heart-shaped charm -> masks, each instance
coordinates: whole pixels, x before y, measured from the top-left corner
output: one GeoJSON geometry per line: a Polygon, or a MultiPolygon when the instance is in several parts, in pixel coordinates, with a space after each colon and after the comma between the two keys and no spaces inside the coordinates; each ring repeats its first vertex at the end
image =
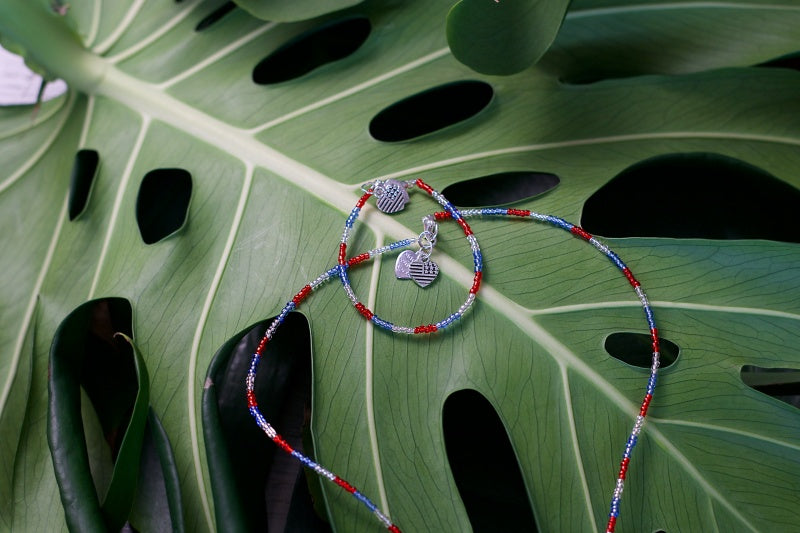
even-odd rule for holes
{"type": "Polygon", "coordinates": [[[439,272],[439,267],[435,262],[429,259],[424,261],[420,259],[415,259],[409,266],[409,272],[411,279],[415,281],[420,287],[425,287],[435,280],[439,272]]]}
{"type": "Polygon", "coordinates": [[[395,274],[398,279],[410,279],[411,277],[409,269],[410,264],[416,259],[417,254],[411,250],[407,250],[398,255],[395,265],[395,274]]]}
{"type": "Polygon", "coordinates": [[[408,193],[404,184],[396,180],[389,180],[382,184],[381,190],[377,202],[377,206],[380,211],[390,214],[395,213],[403,209],[409,199],[408,193]]]}

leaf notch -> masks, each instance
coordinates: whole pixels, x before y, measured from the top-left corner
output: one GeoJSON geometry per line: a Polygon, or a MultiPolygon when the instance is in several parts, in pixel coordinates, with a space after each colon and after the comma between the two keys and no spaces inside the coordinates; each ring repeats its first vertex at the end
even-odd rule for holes
{"type": "Polygon", "coordinates": [[[371,32],[371,23],[366,16],[355,16],[329,22],[323,25],[305,32],[288,41],[259,62],[253,70],[252,77],[254,83],[261,85],[271,85],[299,78],[329,63],[341,60],[353,54],[364,44],[371,32]]]}
{"type": "Polygon", "coordinates": [[[475,390],[463,389],[450,394],[445,401],[442,413],[443,428],[446,451],[451,470],[474,533],[489,533],[497,531],[534,533],[538,531],[534,512],[529,501],[521,470],[503,422],[487,398],[475,390]],[[481,427],[479,439],[474,430],[481,427]]]}
{"type": "Polygon", "coordinates": [[[718,239],[763,239],[800,244],[800,234],[797,230],[796,215],[800,206],[800,190],[759,168],[744,161],[720,154],[700,152],[667,154],[650,158],[626,168],[587,199],[582,214],[582,225],[588,232],[609,237],[650,237],[718,239]]]}

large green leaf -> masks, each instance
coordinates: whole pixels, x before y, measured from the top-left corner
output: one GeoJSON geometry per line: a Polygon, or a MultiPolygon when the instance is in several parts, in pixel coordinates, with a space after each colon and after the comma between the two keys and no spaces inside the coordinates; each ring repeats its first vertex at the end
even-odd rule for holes
{"type": "MultiPolygon", "coordinates": [[[[297,289],[335,262],[339,231],[364,182],[379,176],[423,177],[439,190],[465,179],[499,172],[537,170],[560,176],[559,188],[522,206],[579,221],[585,200],[617,174],[638,162],[663,154],[709,152],[741,160],[800,187],[800,75],[795,71],[745,67],[799,50],[800,8],[772,3],[573,2],[551,54],[523,73],[504,78],[476,75],[451,57],[444,38],[448,2],[372,2],[315,20],[286,24],[264,23],[236,9],[200,33],[193,29],[222,2],[72,2],[65,18],[52,14],[47,1],[0,0],[0,33],[23,46],[36,62],[67,81],[72,92],[32,113],[28,108],[0,108],[0,269],[3,273],[0,312],[0,463],[14,478],[0,483],[0,524],[15,531],[57,531],[66,528],[45,438],[47,354],[56,327],[74,308],[92,298],[115,295],[132,301],[135,336],[151,377],[151,401],[175,449],[189,531],[214,529],[200,418],[200,391],[213,353],[238,331],[277,312],[297,289]],[[370,138],[367,125],[378,111],[412,94],[465,78],[489,82],[496,96],[482,113],[469,120],[407,143],[382,143],[370,138]],[[303,32],[355,13],[369,17],[373,32],[357,53],[292,81],[266,87],[253,84],[251,71],[262,58],[303,32]],[[193,188],[187,224],[166,240],[145,246],[137,229],[135,204],[142,177],[152,169],[173,167],[191,171],[193,188]],[[85,147],[100,153],[100,167],[86,210],[72,222],[67,217],[68,184],[75,151],[85,147]],[[582,85],[560,83],[638,74],[657,74],[582,85]]],[[[486,282],[474,312],[449,332],[425,338],[398,338],[366,326],[337,287],[326,287],[304,306],[312,327],[315,383],[313,428],[318,459],[364,490],[407,531],[462,531],[470,525],[449,470],[442,437],[441,406],[452,391],[475,388],[492,402],[508,430],[540,528],[545,531],[598,531],[603,525],[623,444],[637,411],[648,373],[608,356],[602,342],[612,332],[645,330],[639,303],[622,277],[597,253],[555,230],[531,224],[486,220],[472,222],[484,251],[486,282]]],[[[797,409],[747,387],[739,376],[742,365],[799,369],[800,251],[796,242],[653,238],[610,239],[649,291],[661,333],[682,349],[677,362],[664,371],[629,472],[617,531],[792,531],[800,521],[800,416],[797,409]]],[[[443,226],[436,254],[443,277],[425,291],[394,279],[391,266],[353,269],[356,291],[388,320],[425,324],[457,308],[470,284],[471,253],[455,227],[443,226]]],[[[365,208],[353,246],[359,250],[420,233],[419,217],[436,207],[416,192],[407,210],[392,218],[365,208]]],[[[374,519],[353,501],[326,486],[330,517],[338,531],[379,531],[374,519]]],[[[769,216],[769,206],[753,204],[734,216],[769,216]]],[[[629,202],[658,203],[632,189],[629,202]]]]}

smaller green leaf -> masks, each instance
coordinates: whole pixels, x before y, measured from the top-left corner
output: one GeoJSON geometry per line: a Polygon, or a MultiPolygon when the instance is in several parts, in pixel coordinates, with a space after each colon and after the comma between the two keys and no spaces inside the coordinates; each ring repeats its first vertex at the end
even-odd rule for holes
{"type": "Polygon", "coordinates": [[[289,0],[234,0],[237,5],[254,16],[263,20],[278,22],[289,22],[309,19],[359,4],[363,0],[338,0],[308,1],[300,2],[289,0]]]}
{"type": "Polygon", "coordinates": [[[138,479],[141,450],[149,403],[149,379],[141,356],[125,333],[131,331],[132,308],[126,300],[119,298],[106,298],[81,304],[62,321],[54,337],[50,352],[48,426],[48,441],[68,525],[74,531],[102,531],[106,528],[117,531],[125,524],[133,502],[138,479]],[[108,490],[101,507],[91,475],[84,428],[81,417],[81,387],[85,391],[93,406],[115,463],[108,490]]]}
{"type": "MultiPolygon", "coordinates": [[[[330,528],[314,506],[314,494],[318,492],[317,503],[323,498],[318,489],[321,480],[312,472],[308,474],[295,459],[282,453],[258,428],[247,409],[244,383],[250,367],[252,355],[273,319],[259,322],[237,334],[219,348],[210,364],[203,391],[203,427],[218,528],[225,531],[253,531],[264,530],[318,532],[329,532],[330,528]]],[[[293,447],[301,452],[312,449],[308,431],[311,395],[311,334],[307,319],[301,313],[289,313],[279,332],[268,344],[255,381],[255,391],[263,414],[293,447]]]]}
{"type": "Polygon", "coordinates": [[[185,529],[179,478],[174,454],[167,434],[159,418],[152,407],[148,410],[147,420],[142,447],[139,475],[135,496],[129,518],[129,522],[136,531],[184,533],[185,529]]]}
{"type": "Polygon", "coordinates": [[[563,21],[569,2],[565,0],[462,0],[453,7],[447,18],[447,39],[453,55],[464,64],[480,73],[494,75],[510,75],[521,71],[531,66],[542,57],[554,40],[563,21]]]}
{"type": "Polygon", "coordinates": [[[139,351],[133,343],[132,339],[123,333],[116,333],[115,336],[123,339],[131,346],[134,357],[134,363],[136,371],[138,390],[130,420],[117,455],[111,482],[102,507],[106,515],[109,526],[114,531],[121,528],[126,522],[132,506],[137,485],[141,452],[149,406],[149,380],[145,364],[139,351]]]}

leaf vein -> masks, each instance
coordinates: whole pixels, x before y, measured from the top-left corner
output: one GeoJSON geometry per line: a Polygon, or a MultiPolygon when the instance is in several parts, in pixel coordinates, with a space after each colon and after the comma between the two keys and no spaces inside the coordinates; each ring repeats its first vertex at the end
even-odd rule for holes
{"type": "Polygon", "coordinates": [[[128,48],[108,58],[111,63],[117,63],[124,60],[148,46],[161,37],[191,14],[196,8],[202,4],[198,2],[180,11],[158,29],[128,48]]]}
{"type": "Polygon", "coordinates": [[[45,141],[19,168],[4,181],[0,185],[0,193],[10,187],[18,180],[43,157],[59,136],[70,115],[76,100],[74,93],[70,93],[69,102],[64,110],[59,122],[45,141]]]}
{"type": "Polygon", "coordinates": [[[191,443],[195,474],[206,520],[210,530],[215,529],[207,493],[208,488],[204,480],[199,442],[199,431],[197,421],[197,408],[195,399],[197,379],[196,372],[200,344],[211,308],[233,248],[234,243],[242,223],[244,211],[251,192],[254,170],[252,164],[247,164],[245,170],[245,176],[236,210],[226,242],[204,302],[193,338],[189,359],[188,371],[187,404],[191,443]]]}

